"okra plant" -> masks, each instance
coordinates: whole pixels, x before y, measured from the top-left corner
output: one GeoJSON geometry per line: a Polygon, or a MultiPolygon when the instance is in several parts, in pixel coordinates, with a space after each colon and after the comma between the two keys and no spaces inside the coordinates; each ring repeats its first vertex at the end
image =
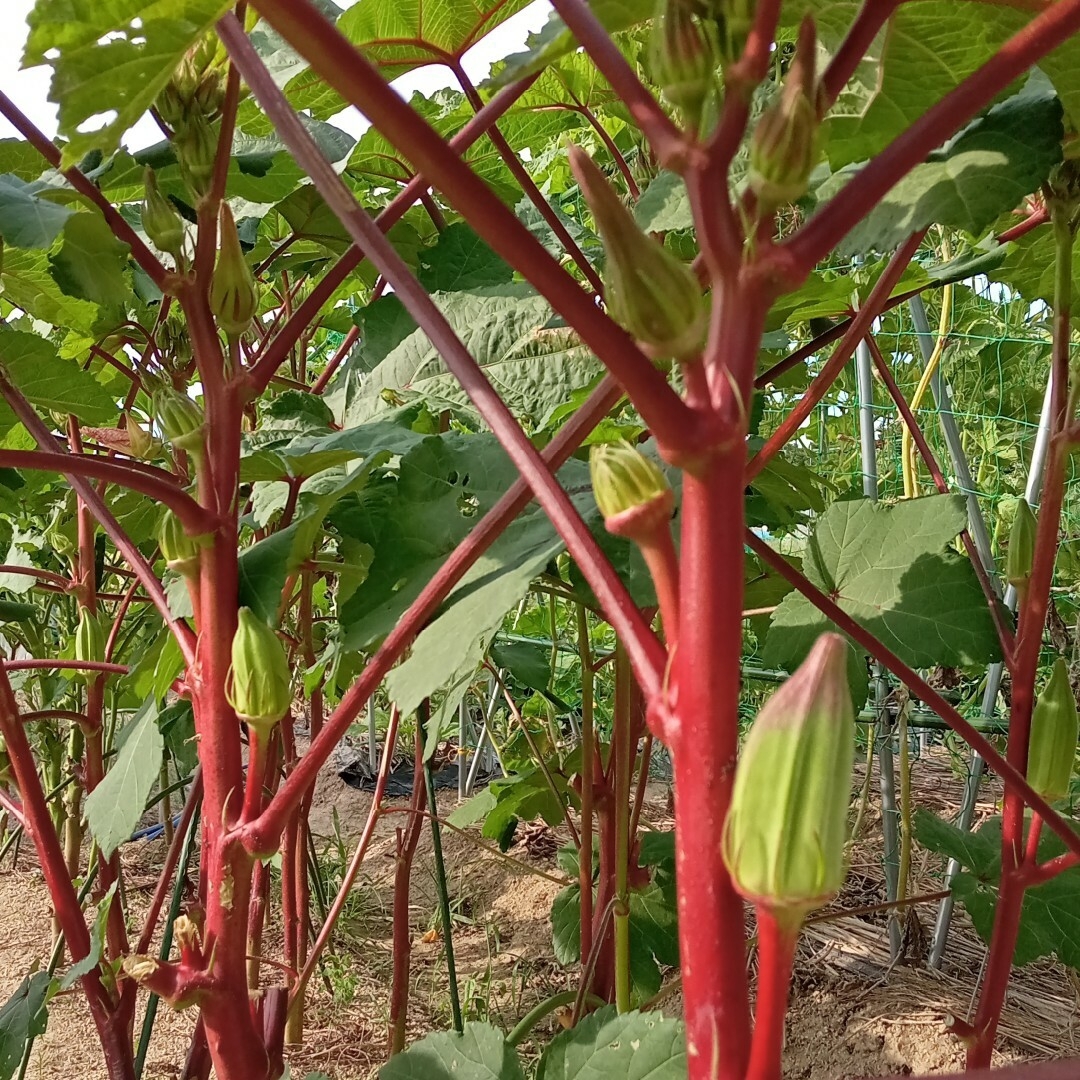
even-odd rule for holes
{"type": "MultiPolygon", "coordinates": [[[[1045,649],[1069,458],[1080,433],[1070,356],[1075,231],[1080,223],[1080,0],[554,0],[549,26],[477,87],[461,61],[526,0],[362,0],[347,9],[311,0],[134,0],[96,4],[36,0],[24,63],[50,66],[61,136],[50,142],[2,90],[0,111],[19,136],[0,141],[0,534],[8,548],[0,570],[0,805],[9,835],[31,841],[55,910],[56,950],[1,1015],[4,1076],[43,1023],[58,988],[81,987],[113,1080],[141,1076],[154,1020],[138,990],[199,1013],[183,1076],[278,1080],[288,1044],[302,1041],[304,998],[378,822],[398,729],[411,722],[417,761],[410,821],[398,834],[386,1076],[522,1077],[517,1045],[559,997],[506,1034],[481,1023],[404,1048],[409,989],[409,872],[422,823],[438,825],[429,759],[482,671],[531,740],[515,691],[554,692],[516,665],[500,633],[534,589],[573,622],[581,744],[551,757],[530,741],[531,763],[484,795],[491,835],[505,840],[523,791],[542,791],[548,817],[573,838],[564,862],[577,878],[555,905],[556,952],[578,971],[570,1028],[543,1050],[538,1076],[633,1073],[707,1080],[778,1080],[793,959],[805,917],[841,891],[852,819],[856,712],[888,680],[938,715],[1005,784],[1001,816],[964,845],[948,824],[920,815],[918,838],[941,853],[979,855],[953,885],[990,947],[974,1014],[953,1026],[973,1070],[989,1066],[1012,965],[1042,951],[1080,963],[1069,934],[1020,933],[1021,922],[1077,887],[1080,838],[1064,811],[1078,732],[1067,663],[1045,649]],[[1020,502],[999,583],[934,455],[891,356],[872,337],[899,303],[959,287],[978,273],[1049,309],[1049,446],[1037,514],[1020,502]],[[887,505],[852,497],[799,461],[806,423],[866,340],[882,389],[938,491],[887,505]],[[318,928],[311,914],[308,812],[318,774],[375,694],[392,706],[372,812],[343,885],[318,928]],[[930,667],[1006,668],[1008,737],[1004,754],[926,678],[930,667]],[[149,910],[138,922],[125,904],[120,847],[157,804],[171,841],[149,910]],[[638,828],[650,754],[662,744],[674,765],[674,851],[638,828]],[[748,632],[790,677],[762,707],[740,748],[741,666],[748,632]],[[404,101],[390,81],[425,64],[445,66],[458,89],[404,101]],[[657,911],[675,895],[678,939],[640,933],[647,889],[657,911]],[[661,968],[679,968],[682,1018],[663,1019],[661,968]],[[263,930],[273,910],[284,926],[281,962],[263,966],[263,930]],[[146,114],[160,127],[160,143],[133,153],[123,137],[146,114]],[[351,105],[371,124],[357,141],[330,122],[351,105]],[[182,901],[192,850],[199,856],[195,900],[182,901]],[[765,397],[785,407],[776,423],[762,421],[765,397]],[[1002,582],[1016,590],[1016,618],[998,596],[1002,582]]],[[[454,990],[451,913],[438,857],[446,957],[454,990]]]]}

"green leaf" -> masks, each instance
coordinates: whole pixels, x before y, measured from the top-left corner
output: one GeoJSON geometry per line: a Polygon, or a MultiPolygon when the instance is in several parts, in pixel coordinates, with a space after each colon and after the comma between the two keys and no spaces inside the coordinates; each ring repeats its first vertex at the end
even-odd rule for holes
{"type": "Polygon", "coordinates": [[[575,884],[562,889],[554,898],[551,910],[552,936],[555,959],[564,966],[569,967],[581,961],[581,888],[575,884]]]}
{"type": "Polygon", "coordinates": [[[571,799],[571,790],[565,778],[556,771],[550,771],[557,797],[543,771],[537,767],[493,782],[488,786],[495,805],[488,811],[481,834],[487,839],[500,840],[507,837],[516,821],[532,821],[541,819],[553,827],[564,821],[563,800],[571,799]]]}
{"type": "MultiPolygon", "coordinates": [[[[920,843],[939,854],[957,859],[965,869],[952,880],[953,892],[967,910],[980,937],[988,943],[991,937],[998,894],[1002,832],[1001,817],[995,817],[986,822],[974,833],[965,833],[924,810],[918,810],[914,823],[916,836],[920,843]]],[[[1054,955],[1067,966],[1080,970],[1080,867],[1074,867],[1025,893],[1013,961],[1019,967],[1042,957],[1054,955]]],[[[1046,861],[1063,853],[1066,847],[1057,836],[1044,832],[1038,851],[1039,862],[1046,861]]]]}
{"type": "MultiPolygon", "coordinates": [[[[837,250],[842,256],[892,250],[914,232],[937,222],[978,236],[1001,215],[1019,205],[1028,194],[1037,190],[1061,158],[1061,106],[1044,76],[1034,74],[1023,91],[1011,97],[976,120],[897,183],[875,209],[846,236],[837,250]]],[[[859,168],[849,167],[826,182],[817,192],[819,200],[844,197],[842,189],[859,168]]]]}
{"type": "Polygon", "coordinates": [[[31,403],[42,408],[75,414],[80,420],[90,424],[103,424],[115,419],[119,405],[90,373],[81,369],[75,362],[62,359],[48,339],[0,325],[0,365],[14,384],[31,403]]]}
{"type": "MultiPolygon", "coordinates": [[[[518,282],[447,293],[436,293],[432,298],[516,416],[537,421],[576,389],[588,384],[600,369],[596,360],[571,329],[553,324],[551,306],[529,286],[518,282]]],[[[374,368],[347,408],[345,419],[350,427],[388,410],[381,391],[411,391],[422,395],[434,410],[448,408],[478,416],[456,378],[447,371],[441,356],[422,330],[416,330],[392,349],[374,368]]]]}
{"type": "Polygon", "coordinates": [[[635,219],[642,229],[649,232],[661,232],[691,228],[694,224],[687,191],[683,178],[676,173],[664,170],[660,172],[642,193],[634,208],[635,219]]]}
{"type": "Polygon", "coordinates": [[[0,1010],[0,1080],[11,1080],[19,1067],[27,1041],[45,1032],[48,1018],[46,1004],[51,994],[53,979],[48,972],[40,971],[26,977],[0,1010]]]}
{"type": "Polygon", "coordinates": [[[446,226],[435,245],[421,251],[419,281],[430,292],[454,292],[504,284],[512,281],[514,269],[499,256],[463,221],[446,226]]]}
{"type": "Polygon", "coordinates": [[[71,966],[60,982],[60,992],[70,990],[81,977],[90,973],[100,962],[106,935],[109,912],[114,898],[118,882],[114,882],[99,902],[95,923],[90,935],[90,949],[86,956],[71,966]]]}
{"type": "Polygon", "coordinates": [[[6,248],[0,269],[0,295],[5,302],[20,308],[32,317],[57,327],[84,333],[88,338],[96,336],[92,331],[99,314],[97,305],[65,295],[52,277],[45,252],[6,248]]]}
{"type": "Polygon", "coordinates": [[[463,1033],[441,1032],[430,1034],[411,1046],[403,1053],[394,1056],[379,1071],[379,1080],[524,1080],[524,1074],[515,1049],[506,1043],[504,1034],[488,1023],[469,1023],[463,1033]]]}
{"type": "Polygon", "coordinates": [[[124,133],[146,112],[191,43],[214,23],[229,5],[221,0],[38,0],[27,18],[30,29],[23,65],[49,64],[54,69],[49,100],[59,105],[59,131],[68,141],[62,152],[62,167],[71,167],[92,149],[110,153],[117,148],[124,133]]]}
{"type": "Polygon", "coordinates": [[[685,1033],[682,1023],[657,1012],[617,1014],[614,1006],[608,1006],[588,1016],[572,1029],[559,1035],[544,1052],[537,1073],[537,1080],[591,1080],[595,1077],[624,1077],[628,1080],[682,1080],[686,1075],[685,1033]]]}
{"type": "Polygon", "coordinates": [[[130,836],[144,811],[148,796],[159,775],[163,745],[163,739],[157,723],[158,713],[156,701],[152,697],[142,707],[121,733],[119,749],[115,761],[102,780],[86,799],[86,816],[91,831],[107,859],[130,836]]]}
{"type": "Polygon", "coordinates": [[[530,642],[510,641],[497,641],[491,646],[490,654],[492,661],[497,667],[507,669],[514,681],[525,687],[539,691],[547,690],[551,679],[550,650],[545,646],[530,642]]]}
{"type": "Polygon", "coordinates": [[[51,193],[64,194],[61,190],[38,181],[26,182],[13,175],[0,175],[0,235],[6,244],[16,248],[34,248],[47,249],[60,233],[69,217],[75,212],[72,207],[64,205],[43,196],[51,193]]]}
{"type": "MultiPolygon", "coordinates": [[[[990,612],[969,560],[944,551],[966,525],[966,506],[961,495],[936,495],[887,506],[863,499],[834,502],[817,521],[803,556],[802,573],[862,626],[911,666],[986,664],[998,658],[999,645],[990,612]]],[[[794,670],[821,633],[832,625],[803,595],[793,592],[783,599],[773,616],[763,656],[766,665],[794,670]]]]}
{"type": "Polygon", "coordinates": [[[79,213],[69,218],[64,226],[62,247],[48,259],[54,279],[65,294],[102,305],[120,304],[129,299],[130,289],[125,277],[129,247],[116,239],[103,217],[97,214],[79,213]]]}

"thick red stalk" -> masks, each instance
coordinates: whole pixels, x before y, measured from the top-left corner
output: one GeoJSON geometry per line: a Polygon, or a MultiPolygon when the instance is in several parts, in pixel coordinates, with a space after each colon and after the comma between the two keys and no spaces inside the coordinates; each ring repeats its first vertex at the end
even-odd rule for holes
{"type": "Polygon", "coordinates": [[[170,508],[183,523],[187,532],[194,536],[212,530],[215,518],[205,510],[180,487],[171,473],[149,466],[120,461],[96,455],[22,450],[0,450],[0,466],[31,471],[45,471],[67,476],[77,475],[116,484],[138,492],[170,508]]]}
{"type": "Polygon", "coordinates": [[[842,631],[901,681],[925,704],[982,756],[990,768],[1002,778],[1007,791],[1013,790],[1043,818],[1045,824],[1058,835],[1070,852],[1080,855],[1080,837],[1051,805],[1030,787],[1024,775],[1000,754],[986,737],[976,729],[949,703],[915,671],[867,631],[750,529],[745,529],[745,543],[769,566],[791,584],[842,631]]]}
{"type": "MultiPolygon", "coordinates": [[[[130,247],[134,258],[158,288],[165,291],[171,278],[169,273],[138,234],[94,184],[77,169],[71,168],[61,173],[76,191],[99,209],[116,237],[130,247]]],[[[0,112],[38,151],[49,164],[59,171],[61,159],[60,151],[15,105],[7,95],[0,91],[0,112]]]]}
{"type": "MultiPolygon", "coordinates": [[[[355,246],[350,248],[316,285],[272,341],[261,351],[251,374],[255,396],[262,392],[301,336],[316,322],[324,306],[336,290],[365,257],[362,251],[355,246]]],[[[449,147],[458,154],[463,153],[522,96],[539,76],[535,75],[501,89],[449,142],[449,147]]],[[[380,227],[387,231],[416,201],[429,184],[422,175],[412,177],[377,218],[380,227]]]]}
{"type": "Polygon", "coordinates": [[[72,587],[72,583],[69,579],[57,574],[39,568],[5,564],[0,564],[0,574],[13,574],[33,577],[39,580],[53,584],[63,591],[69,591],[72,587]]]}
{"type": "Polygon", "coordinates": [[[681,605],[677,647],[673,656],[673,684],[666,702],[650,693],[650,699],[668,711],[664,725],[673,758],[674,772],[679,929],[690,1080],[743,1080],[749,1052],[750,1022],[742,900],[735,892],[718,844],[730,804],[738,747],[738,710],[742,640],[742,572],[718,574],[715,567],[743,567],[743,456],[737,451],[714,456],[700,475],[684,474],[682,498],[681,605]]]}
{"type": "MultiPolygon", "coordinates": [[[[634,399],[661,446],[675,453],[693,453],[703,437],[697,419],[630,337],[597,307],[592,296],[586,292],[514,215],[380,75],[379,70],[306,0],[262,0],[255,7],[328,83],[365,114],[457,208],[495,252],[519,269],[576,331],[634,399]]],[[[297,123],[277,87],[257,75],[262,64],[234,19],[227,16],[219,23],[219,33],[233,54],[246,56],[241,68],[249,85],[262,84],[261,103],[277,124],[297,123]]],[[[312,144],[306,130],[300,127],[305,147],[312,144]]],[[[331,168],[332,180],[341,184],[331,168]]]]}
{"type": "MultiPolygon", "coordinates": [[[[488,130],[487,134],[503,161],[530,201],[542,217],[597,294],[603,295],[603,282],[548,201],[532,179],[524,165],[500,131],[496,122],[488,130]]],[[[478,113],[483,106],[483,100],[459,63],[451,64],[451,70],[473,108],[478,113]]]]}
{"type": "Polygon", "coordinates": [[[758,950],[758,977],[752,1045],[746,1080],[781,1080],[785,1020],[793,963],[799,932],[799,925],[792,926],[763,905],[756,907],[758,950]]]}
{"type": "MultiPolygon", "coordinates": [[[[658,685],[664,666],[663,650],[568,496],[468,350],[395,249],[355,199],[322,154],[236,24],[223,19],[221,32],[248,84],[287,145],[358,246],[364,246],[378,271],[386,277],[404,306],[422,328],[536,496],[582,570],[620,639],[624,642],[641,684],[652,688],[658,685]]],[[[650,374],[659,375],[650,363],[650,374]]],[[[665,391],[674,394],[664,381],[665,391]]]]}
{"type": "Polygon", "coordinates": [[[1080,0],[1058,0],[1002,45],[994,56],[930,109],[865,166],[833,199],[820,209],[790,238],[780,245],[781,264],[794,282],[803,279],[836,245],[906,175],[991,101],[996,95],[1074,33],[1080,32],[1080,0]]]}
{"type": "MultiPolygon", "coordinates": [[[[258,821],[245,827],[240,838],[250,851],[272,850],[291,809],[314,783],[319,770],[383,678],[472,565],[531,500],[531,493],[524,480],[518,480],[483,518],[465,540],[454,551],[400,619],[328,719],[325,726],[258,821]]],[[[545,450],[545,458],[555,469],[564,463],[621,395],[610,378],[604,380],[545,450]]]]}
{"type": "Polygon", "coordinates": [[[886,301],[916,252],[925,234],[923,230],[912,235],[894,254],[869,295],[866,302],[855,315],[834,352],[807,390],[748,465],[746,478],[749,482],[768,464],[769,460],[785,446],[820,402],[853,354],[858,344],[869,332],[873,322],[879,315],[886,301]]]}

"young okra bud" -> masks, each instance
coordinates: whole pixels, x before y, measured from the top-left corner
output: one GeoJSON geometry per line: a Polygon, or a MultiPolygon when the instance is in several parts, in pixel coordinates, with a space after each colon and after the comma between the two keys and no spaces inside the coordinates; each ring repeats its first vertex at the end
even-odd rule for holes
{"type": "Polygon", "coordinates": [[[1068,795],[1073,770],[1080,723],[1076,701],[1070,683],[1068,666],[1063,658],[1059,657],[1054,664],[1049,681],[1037,701],[1032,713],[1027,772],[1027,779],[1032,788],[1050,803],[1064,798],[1068,795]]]}
{"type": "Polygon", "coordinates": [[[141,219],[144,231],[154,245],[161,251],[168,253],[178,260],[182,251],[184,239],[184,228],[182,220],[170,201],[159,189],[154,171],[148,167],[144,172],[145,194],[141,209],[141,219]]]}
{"type": "Polygon", "coordinates": [[[143,459],[150,457],[154,450],[154,440],[132,415],[129,411],[125,416],[125,424],[131,456],[143,459]]]}
{"type": "Polygon", "coordinates": [[[189,537],[176,513],[167,510],[159,533],[159,545],[168,567],[186,577],[198,575],[200,560],[200,552],[203,545],[203,537],[189,537]]]}
{"type": "Polygon", "coordinates": [[[182,176],[197,201],[205,197],[209,192],[213,175],[218,143],[217,129],[200,113],[196,112],[176,133],[174,145],[182,176]]]}
{"type": "Polygon", "coordinates": [[[686,363],[698,358],[706,329],[707,313],[701,289],[692,269],[642,231],[592,159],[577,146],[569,147],[570,164],[592,213],[605,247],[605,301],[609,314],[637,339],[654,360],[676,359],[686,363]]]}
{"type": "Polygon", "coordinates": [[[247,331],[258,310],[259,296],[254,276],[244,256],[233,215],[227,203],[222,202],[220,214],[220,249],[210,285],[209,296],[210,306],[221,330],[230,338],[237,338],[247,331]]]}
{"type": "Polygon", "coordinates": [[[854,714],[846,674],[847,641],[836,633],[821,634],[805,661],[762,707],[751,727],[738,762],[731,805],[723,836],[723,854],[737,890],[745,897],[798,924],[807,911],[826,902],[838,893],[846,876],[845,849],[854,752],[854,714]]]}
{"type": "Polygon", "coordinates": [[[1015,514],[1009,536],[1009,541],[1006,559],[1006,575],[1008,583],[1020,593],[1026,591],[1030,579],[1033,563],[1037,525],[1036,519],[1031,507],[1025,497],[1017,501],[1015,514]]]}
{"type": "Polygon", "coordinates": [[[609,531],[617,535],[637,534],[669,521],[674,505],[674,496],[666,477],[657,464],[625,440],[594,445],[590,454],[590,470],[594,495],[609,531]]]}
{"type": "Polygon", "coordinates": [[[801,26],[796,50],[779,98],[761,117],[752,135],[750,149],[749,183],[763,209],[768,212],[798,200],[806,193],[810,176],[818,160],[821,98],[815,74],[816,38],[813,21],[807,15],[801,26]]]}
{"type": "Polygon", "coordinates": [[[153,397],[154,409],[166,439],[175,447],[188,453],[198,462],[203,454],[204,416],[200,407],[185,394],[166,386],[158,390],[153,397]]]}
{"type": "Polygon", "coordinates": [[[658,0],[649,43],[650,65],[654,81],[660,86],[665,97],[671,104],[681,109],[688,123],[696,128],[699,124],[704,103],[716,84],[716,72],[720,62],[715,23],[698,19],[691,7],[690,0],[658,0]]]}
{"type": "MultiPolygon", "coordinates": [[[[75,660],[82,662],[101,662],[105,660],[106,642],[104,631],[98,617],[90,612],[86,607],[81,607],[75,639],[75,660]]],[[[91,670],[80,672],[80,677],[89,682],[99,677],[99,672],[91,670]]]]}
{"type": "Polygon", "coordinates": [[[289,710],[292,698],[288,660],[283,645],[275,632],[248,608],[241,608],[238,614],[238,624],[232,645],[231,662],[226,685],[227,696],[238,717],[262,735],[267,735],[289,710]]]}

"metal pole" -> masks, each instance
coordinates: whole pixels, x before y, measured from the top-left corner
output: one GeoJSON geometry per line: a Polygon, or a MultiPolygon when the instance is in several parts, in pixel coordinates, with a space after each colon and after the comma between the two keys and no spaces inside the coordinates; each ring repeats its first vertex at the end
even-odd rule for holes
{"type": "Polygon", "coordinates": [[[371,776],[377,775],[379,768],[379,754],[377,742],[375,702],[373,696],[368,699],[367,708],[368,763],[371,776]]]}
{"type": "Polygon", "coordinates": [[[469,721],[466,694],[462,698],[459,704],[458,730],[458,796],[460,801],[466,797],[468,768],[467,759],[468,732],[469,721]]]}
{"type": "MultiPolygon", "coordinates": [[[[887,703],[889,687],[881,666],[874,664],[872,681],[876,716],[876,735],[884,848],[884,866],[887,900],[891,902],[897,900],[899,871],[899,843],[894,764],[891,742],[891,725],[887,703]]],[[[878,497],[878,474],[873,400],[872,359],[868,345],[864,341],[859,343],[856,352],[856,376],[858,395],[859,423],[863,491],[866,497],[876,501],[878,497]]],[[[902,946],[902,936],[899,921],[894,917],[889,917],[888,928],[891,956],[898,957],[902,946]]]]}
{"type": "MultiPolygon", "coordinates": [[[[953,412],[950,391],[939,369],[932,379],[931,387],[937,404],[941,426],[957,482],[967,500],[970,533],[981,560],[997,591],[999,586],[995,576],[995,565],[989,536],[953,412]]],[[[1038,503],[1049,444],[1050,407],[1052,384],[1048,377],[1025,493],[1025,500],[1032,506],[1038,503]]],[[[979,787],[986,766],[982,756],[973,751],[957,824],[965,832],[971,828],[979,787]]],[[[939,968],[942,962],[950,928],[954,901],[951,895],[940,903],[928,960],[928,967],[939,968]]],[[[928,360],[933,351],[934,341],[921,297],[913,297],[909,304],[923,358],[928,360]]],[[[997,663],[989,666],[980,714],[989,718],[995,714],[1004,664],[997,663]]],[[[945,882],[948,888],[960,868],[958,861],[952,858],[947,864],[945,882]]],[[[1005,591],[1004,604],[1012,612],[1016,607],[1016,592],[1010,585],[1005,591]]]]}
{"type": "MultiPolygon", "coordinates": [[[[477,740],[476,752],[468,772],[465,789],[466,796],[471,795],[482,759],[481,752],[490,738],[489,726],[494,715],[499,689],[499,683],[493,678],[491,682],[491,690],[485,711],[483,724],[477,740]]],[[[503,679],[505,672],[500,670],[499,677],[503,679]]]]}

